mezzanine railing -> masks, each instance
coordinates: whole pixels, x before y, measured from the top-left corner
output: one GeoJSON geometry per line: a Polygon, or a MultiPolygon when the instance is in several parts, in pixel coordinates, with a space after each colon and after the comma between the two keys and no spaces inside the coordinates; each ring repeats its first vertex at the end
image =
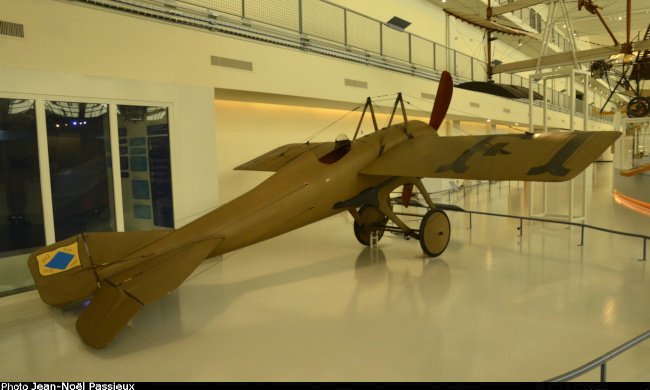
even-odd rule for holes
{"type": "MultiPolygon", "coordinates": [[[[147,14],[146,9],[155,17],[167,17],[170,21],[185,22],[191,21],[197,26],[217,30],[221,28],[237,30],[239,35],[256,39],[255,34],[263,34],[271,42],[278,43],[291,41],[292,45],[304,49],[402,72],[429,79],[437,80],[441,71],[449,71],[457,81],[487,81],[486,62],[420,36],[397,29],[383,22],[325,0],[80,0],[116,8],[147,14]]],[[[570,106],[570,96],[547,87],[546,95],[550,109],[567,113],[570,106]]],[[[499,74],[494,76],[495,82],[528,87],[528,80],[516,74],[499,74]]],[[[539,14],[518,12],[522,22],[536,28],[541,28],[543,21],[539,14]]],[[[611,117],[593,113],[589,105],[587,111],[590,119],[611,122],[611,117]]],[[[576,110],[579,117],[584,114],[583,101],[577,100],[576,110]]],[[[534,83],[535,92],[541,93],[543,85],[534,83]]]]}

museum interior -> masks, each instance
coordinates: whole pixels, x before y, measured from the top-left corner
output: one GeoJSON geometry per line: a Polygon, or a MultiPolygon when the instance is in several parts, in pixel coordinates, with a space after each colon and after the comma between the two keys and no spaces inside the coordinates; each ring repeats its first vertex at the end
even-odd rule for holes
{"type": "Polygon", "coordinates": [[[650,382],[650,183],[650,5],[649,1],[589,0],[0,0],[0,343],[0,378],[4,381],[288,382],[603,381],[650,382]]]}

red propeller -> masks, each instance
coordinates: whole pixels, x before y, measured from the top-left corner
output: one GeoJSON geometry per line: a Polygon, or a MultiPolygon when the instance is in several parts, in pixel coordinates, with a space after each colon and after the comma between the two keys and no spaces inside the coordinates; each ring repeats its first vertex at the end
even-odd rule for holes
{"type": "Polygon", "coordinates": [[[453,81],[450,72],[444,71],[441,76],[429,124],[431,126],[437,131],[445,117],[450,104],[453,93],[453,81]]]}

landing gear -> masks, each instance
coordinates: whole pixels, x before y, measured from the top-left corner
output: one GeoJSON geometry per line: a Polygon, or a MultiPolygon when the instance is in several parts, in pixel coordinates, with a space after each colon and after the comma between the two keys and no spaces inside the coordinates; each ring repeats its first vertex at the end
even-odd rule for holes
{"type": "MultiPolygon", "coordinates": [[[[360,208],[358,212],[353,208],[348,210],[354,218],[354,232],[357,239],[362,245],[371,246],[371,234],[376,233],[378,240],[382,237],[385,232],[390,232],[402,236],[406,239],[414,238],[419,240],[422,248],[427,256],[436,257],[442,254],[448,245],[450,237],[450,224],[449,219],[444,211],[437,207],[430,198],[419,178],[402,177],[397,180],[389,180],[382,186],[372,190],[376,191],[370,194],[377,200],[372,205],[367,203],[360,208]],[[405,201],[410,199],[412,185],[416,186],[426,201],[430,210],[423,217],[419,230],[410,228],[398,215],[419,216],[413,214],[397,213],[392,210],[390,193],[400,185],[405,185],[405,190],[401,200],[404,205],[409,204],[405,201]],[[395,225],[387,226],[389,220],[395,225]]],[[[364,193],[364,201],[370,197],[364,193]]]]}
{"type": "Polygon", "coordinates": [[[370,246],[370,236],[373,231],[376,231],[378,242],[382,237],[385,231],[383,230],[389,219],[376,207],[369,205],[364,205],[359,211],[361,223],[355,220],[354,225],[354,230],[355,236],[360,243],[367,246],[370,246]]]}
{"type": "Polygon", "coordinates": [[[421,247],[426,254],[432,257],[436,257],[443,253],[449,243],[450,235],[450,222],[445,212],[439,209],[432,209],[426,213],[421,222],[419,233],[419,239],[421,247]]]}

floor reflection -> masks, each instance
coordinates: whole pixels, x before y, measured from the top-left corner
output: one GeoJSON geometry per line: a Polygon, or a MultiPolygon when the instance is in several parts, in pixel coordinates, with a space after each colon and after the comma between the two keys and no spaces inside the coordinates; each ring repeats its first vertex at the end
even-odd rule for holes
{"type": "MultiPolygon", "coordinates": [[[[306,281],[321,279],[351,271],[349,259],[337,257],[328,260],[231,283],[205,285],[189,283],[183,285],[167,296],[147,306],[135,316],[109,348],[96,354],[106,356],[117,356],[181,340],[205,327],[209,323],[225,313],[243,296],[259,291],[306,281]],[[136,339],[144,335],[150,343],[134,343],[136,339]]],[[[450,268],[445,261],[439,258],[424,258],[404,261],[401,257],[388,262],[383,250],[366,248],[358,254],[353,270],[356,283],[348,303],[345,316],[356,315],[356,310],[364,290],[382,290],[385,300],[385,309],[399,312],[404,305],[403,296],[409,296],[411,310],[418,312],[429,312],[447,296],[451,282],[450,268]]],[[[78,316],[88,302],[81,300],[57,312],[63,317],[78,316]]],[[[210,273],[224,272],[216,267],[210,273]]]]}

